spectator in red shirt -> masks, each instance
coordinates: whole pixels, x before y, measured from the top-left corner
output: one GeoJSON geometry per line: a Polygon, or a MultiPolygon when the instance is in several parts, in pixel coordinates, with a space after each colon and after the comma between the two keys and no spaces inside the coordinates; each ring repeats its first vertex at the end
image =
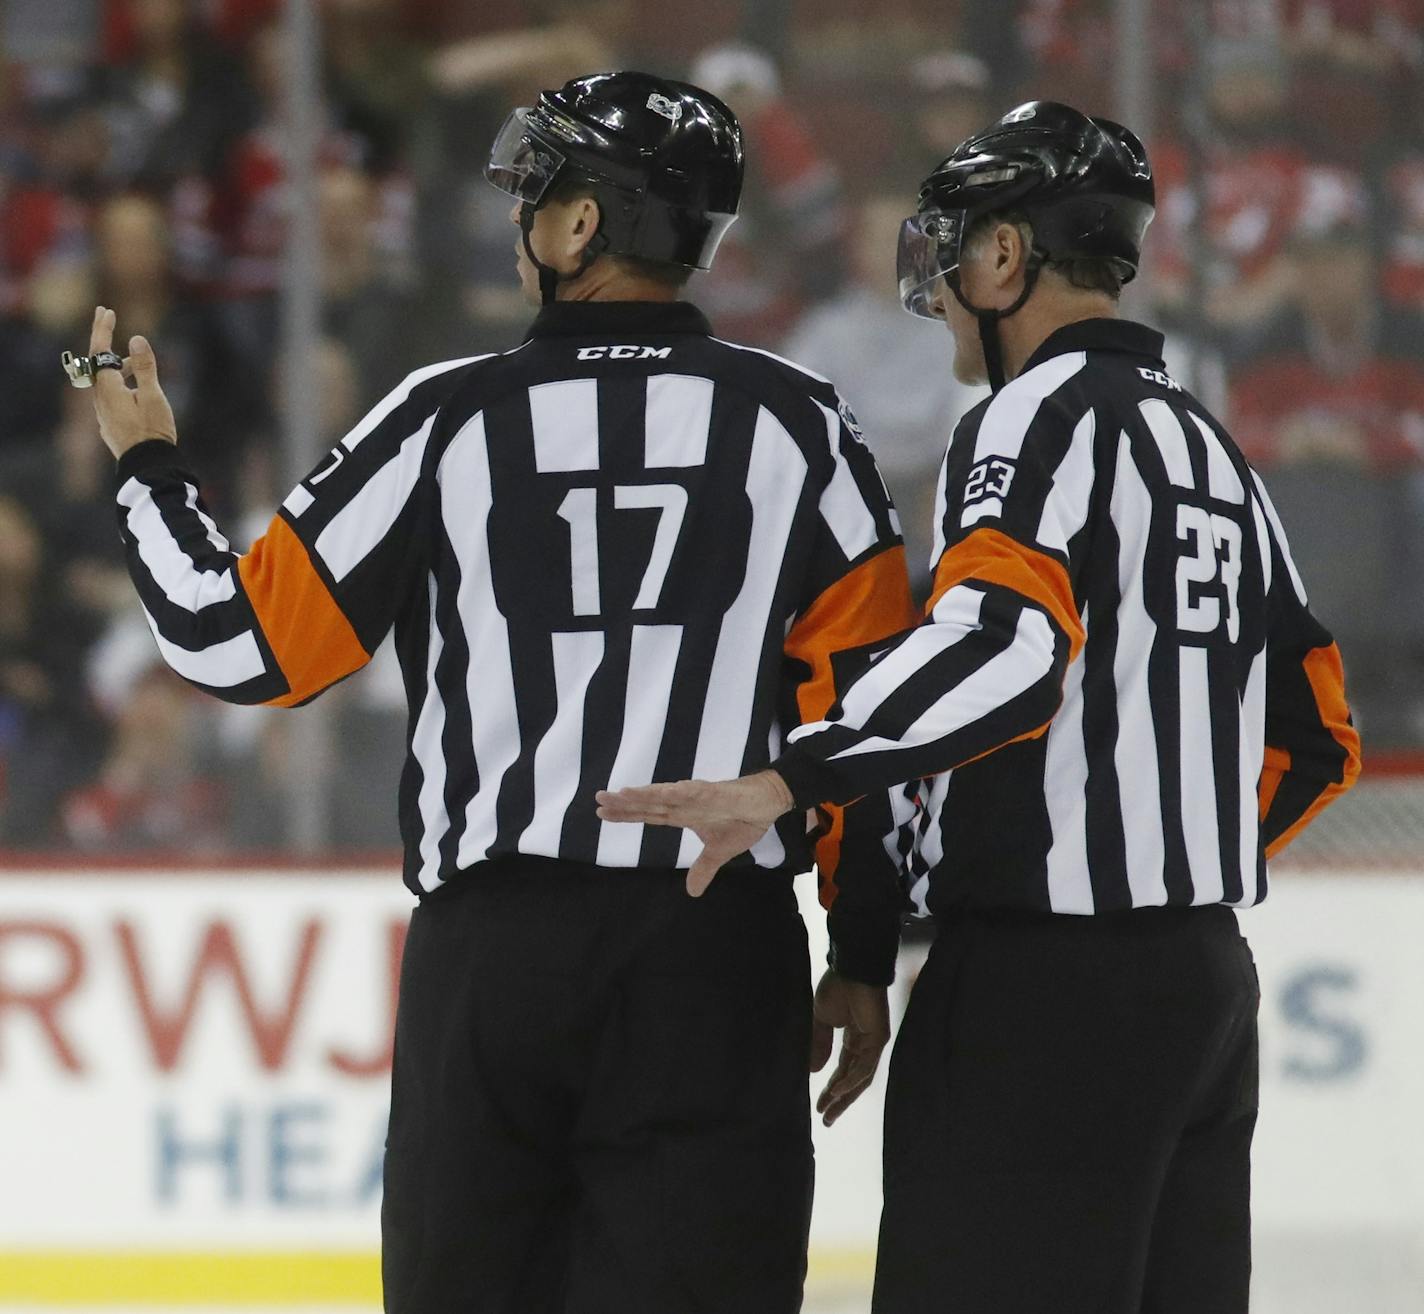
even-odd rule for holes
{"type": "Polygon", "coordinates": [[[1232,389],[1233,433],[1250,459],[1261,467],[1300,461],[1336,461],[1382,471],[1424,463],[1424,364],[1418,359],[1418,328],[1383,308],[1377,294],[1377,266],[1369,229],[1360,220],[1344,217],[1324,227],[1304,226],[1287,253],[1295,274],[1292,301],[1272,338],[1276,351],[1238,374],[1232,389]]]}
{"type": "Polygon", "coordinates": [[[1382,285],[1385,296],[1397,308],[1424,316],[1424,152],[1417,151],[1405,156],[1390,169],[1385,178],[1386,228],[1382,285]]]}
{"type": "Polygon", "coordinates": [[[53,77],[31,77],[24,95],[17,94],[0,174],[0,351],[6,363],[7,386],[0,394],[0,430],[8,449],[39,443],[58,421],[62,381],[53,368],[73,315],[94,298],[88,280],[89,226],[94,198],[99,194],[107,149],[103,121],[86,78],[57,74],[53,77]]]}
{"type": "Polygon", "coordinates": [[[910,132],[904,135],[902,173],[918,180],[931,165],[950,154],[959,144],[978,131],[998,110],[990,99],[991,77],[988,65],[977,56],[950,48],[927,53],[914,61],[909,70],[913,109],[909,121],[910,132]]]}
{"type": "Polygon", "coordinates": [[[164,667],[153,664],[137,678],[116,714],[111,747],[94,782],[68,795],[61,815],[66,839],[77,848],[89,851],[122,852],[212,852],[223,848],[224,794],[219,782],[203,769],[197,749],[203,724],[193,691],[164,667]]]}
{"type": "Polygon", "coordinates": [[[239,351],[220,309],[189,294],[175,274],[169,223],[162,203],[149,196],[126,192],[107,200],[96,215],[94,283],[101,303],[117,308],[133,331],[147,336],[165,354],[167,394],[186,432],[191,456],[205,476],[205,487],[220,499],[231,496],[233,475],[254,432],[266,432],[266,361],[239,351]]]}
{"type": "Polygon", "coordinates": [[[1302,230],[1288,250],[1297,277],[1289,315],[1278,324],[1279,353],[1244,369],[1233,382],[1231,432],[1264,477],[1291,537],[1298,568],[1312,583],[1312,604],[1322,619],[1356,653],[1353,677],[1365,718],[1379,717],[1375,740],[1408,733],[1400,709],[1418,701],[1417,654],[1424,642],[1424,600],[1417,584],[1424,560],[1424,368],[1418,353],[1419,334],[1387,311],[1377,297],[1377,265],[1369,228],[1346,218],[1320,230],[1302,230]]]}
{"type": "Polygon", "coordinates": [[[697,280],[697,298],[722,333],[754,345],[772,345],[783,337],[805,307],[834,293],[844,278],[848,219],[840,177],[831,162],[822,154],[783,93],[780,76],[770,56],[750,45],[727,44],[704,51],[691,69],[689,80],[727,101],[740,120],[747,138],[747,179],[740,216],[719,249],[716,269],[697,280]]]}
{"type": "Polygon", "coordinates": [[[95,750],[102,742],[102,731],[84,690],[83,673],[85,651],[98,633],[90,618],[75,610],[61,587],[39,528],[25,507],[10,496],[0,496],[0,844],[12,846],[39,844],[52,838],[58,800],[92,768],[95,750]]]}
{"type": "Polygon", "coordinates": [[[182,178],[210,176],[217,170],[235,139],[251,118],[252,104],[239,61],[215,41],[186,0],[130,0],[126,8],[128,27],[124,57],[106,70],[106,107],[111,147],[109,171],[120,184],[163,190],[182,178]]]}
{"type": "Polygon", "coordinates": [[[1357,163],[1380,146],[1391,124],[1391,111],[1412,72],[1416,78],[1424,61],[1424,4],[1419,0],[1277,0],[1280,41],[1292,59],[1298,112],[1309,122],[1312,153],[1357,163]]]}
{"type": "Polygon", "coordinates": [[[1284,122],[1288,91],[1288,70],[1278,47],[1271,40],[1247,38],[1218,41],[1209,54],[1206,71],[1211,130],[1194,151],[1184,142],[1163,142],[1152,147],[1158,194],[1157,217],[1147,237],[1155,297],[1170,327],[1192,329],[1200,315],[1203,333],[1235,352],[1252,346],[1289,301],[1293,270],[1284,248],[1297,220],[1307,159],[1290,141],[1284,122]],[[1198,286],[1192,268],[1200,262],[1198,286]]]}

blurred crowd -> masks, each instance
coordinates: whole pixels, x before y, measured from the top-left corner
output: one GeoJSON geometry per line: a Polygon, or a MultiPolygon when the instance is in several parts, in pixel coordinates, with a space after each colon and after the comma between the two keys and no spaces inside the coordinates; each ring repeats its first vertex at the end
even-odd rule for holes
{"type": "MultiPolygon", "coordinates": [[[[623,65],[683,76],[722,95],[742,117],[750,148],[745,206],[712,271],[690,285],[720,335],[769,348],[835,378],[862,422],[899,504],[916,570],[925,579],[937,466],[954,419],[982,395],[953,382],[941,333],[899,310],[893,278],[895,235],[924,173],[960,140],[1022,99],[1048,96],[1108,115],[1120,106],[1116,0],[707,0],[691,12],[641,0],[319,0],[323,113],[315,188],[320,228],[321,342],[310,360],[282,356],[280,311],[290,196],[283,150],[287,48],[279,0],[9,0],[0,19],[0,706],[0,849],[58,848],[94,852],[281,850],[291,839],[283,803],[298,762],[288,715],[204,702],[162,668],[129,587],[117,541],[110,460],[98,441],[88,396],[64,386],[59,352],[83,347],[95,302],[116,308],[120,332],[153,339],[185,451],[202,475],[212,511],[240,548],[262,531],[291,474],[282,446],[286,390],[315,388],[328,444],[415,365],[517,345],[532,315],[518,294],[508,200],[482,182],[483,157],[507,109],[576,74],[623,65]]],[[[1370,745],[1424,742],[1424,337],[1424,0],[1175,0],[1150,4],[1152,121],[1143,125],[1158,176],[1159,210],[1126,311],[1168,330],[1170,369],[1224,416],[1274,492],[1319,612],[1339,633],[1370,745]]],[[[386,655],[333,694],[332,832],[341,845],[375,849],[394,840],[394,783],[405,733],[400,678],[386,655]]]]}

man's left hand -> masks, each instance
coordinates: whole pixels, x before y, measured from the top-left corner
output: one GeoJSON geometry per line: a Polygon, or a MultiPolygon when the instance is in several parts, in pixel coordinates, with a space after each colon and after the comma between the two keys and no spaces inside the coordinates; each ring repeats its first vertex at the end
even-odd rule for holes
{"type": "MultiPolygon", "coordinates": [[[[136,336],[129,341],[129,356],[125,359],[122,374],[117,369],[101,369],[96,372],[92,391],[102,439],[116,459],[141,442],[158,439],[177,444],[176,424],[171,407],[158,382],[156,360],[152,347],[144,337],[136,336]],[[132,379],[134,387],[127,386],[127,379],[132,379]]],[[[112,350],[116,317],[114,311],[101,306],[96,308],[89,349],[90,355],[112,350]]]]}
{"type": "Polygon", "coordinates": [[[815,993],[811,1061],[811,1071],[819,1071],[830,1057],[837,1028],[843,1032],[838,1065],[817,1099],[816,1108],[828,1127],[872,1084],[881,1054],[890,1038],[888,989],[851,980],[830,969],[823,976],[815,993]]]}
{"type": "Polygon", "coordinates": [[[725,863],[752,847],[793,804],[791,792],[777,772],[768,769],[734,780],[717,782],[691,781],[658,784],[597,792],[598,816],[605,821],[664,825],[694,830],[705,846],[687,874],[687,891],[696,898],[702,895],[725,863]]]}

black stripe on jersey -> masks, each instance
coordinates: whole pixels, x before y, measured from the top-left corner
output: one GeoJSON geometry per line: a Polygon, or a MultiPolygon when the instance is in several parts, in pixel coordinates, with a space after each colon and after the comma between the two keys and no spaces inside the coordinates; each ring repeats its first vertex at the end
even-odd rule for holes
{"type": "MultiPolygon", "coordinates": [[[[1038,869],[1042,875],[1052,838],[1047,806],[1043,791],[1024,787],[1024,780],[1041,778],[1047,749],[1047,737],[1015,743],[954,771],[943,809],[942,820],[926,818],[922,830],[932,824],[942,825],[946,854],[929,892],[930,912],[940,916],[961,907],[993,907],[1002,894],[1001,872],[1038,869]]],[[[1052,910],[1046,883],[1026,892],[1040,911],[1052,910]]]]}
{"type": "MultiPolygon", "coordinates": [[[[399,597],[418,587],[428,567],[429,534],[420,528],[438,520],[438,513],[432,513],[428,494],[417,484],[380,544],[356,564],[338,584],[309,536],[303,538],[314,569],[351,624],[363,648],[369,653],[379,646],[389,624],[389,599],[392,593],[399,597]]],[[[284,510],[281,514],[296,529],[297,525],[284,510]]],[[[310,534],[304,525],[300,534],[310,534]]]]}
{"type": "Polygon", "coordinates": [[[198,492],[195,480],[182,494],[168,482],[156,482],[140,479],[149,489],[153,502],[173,541],[200,573],[216,575],[224,572],[226,564],[215,564],[214,558],[221,560],[220,551],[207,536],[206,525],[201,533],[195,531],[203,516],[211,517],[205,502],[199,493],[191,510],[187,504],[187,492],[198,492]]]}
{"type": "MultiPolygon", "coordinates": [[[[594,794],[608,783],[624,733],[633,627],[637,613],[631,613],[606,627],[602,660],[589,682],[584,701],[582,747],[578,784],[565,814],[560,839],[560,851],[596,852],[601,831],[594,794]]],[[[602,378],[598,384],[598,450],[600,479],[635,484],[647,480],[646,443],[647,379],[642,374],[602,378]]]]}
{"type": "MultiPolygon", "coordinates": [[[[693,776],[707,688],[725,613],[709,614],[701,609],[689,613],[673,679],[667,722],[652,777],[654,781],[677,781],[693,776]]],[[[718,466],[724,489],[720,499],[745,498],[754,433],[760,408],[756,400],[738,388],[718,387],[713,396],[711,430],[721,444],[718,466]]],[[[666,867],[676,865],[682,832],[668,827],[646,827],[638,861],[641,866],[666,867]]],[[[742,585],[751,563],[744,561],[736,590],[728,590],[730,602],[742,585]]]]}
{"type": "Polygon", "coordinates": [[[876,550],[884,550],[885,543],[899,540],[901,536],[892,527],[889,494],[872,454],[864,441],[857,438],[842,419],[838,437],[841,452],[852,475],[861,498],[872,515],[879,541],[876,550]]]}
{"type": "MultiPolygon", "coordinates": [[[[753,715],[740,771],[744,775],[770,765],[769,740],[780,687],[784,681],[783,651],[786,635],[785,623],[797,613],[801,580],[807,575],[803,554],[796,554],[796,544],[808,537],[793,531],[787,542],[783,561],[777,564],[777,583],[762,640],[762,656],[758,665],[753,704],[753,715]]],[[[820,519],[818,506],[823,484],[808,479],[803,483],[795,515],[795,523],[804,525],[820,519]]]]}
{"type": "Polygon", "coordinates": [[[434,689],[440,692],[445,712],[440,745],[445,767],[443,798],[449,826],[439,845],[439,873],[448,873],[457,869],[457,854],[466,829],[465,804],[474,797],[479,784],[478,768],[473,753],[472,702],[466,694],[470,672],[470,654],[465,626],[457,608],[461,574],[459,563],[442,525],[436,575],[435,621],[443,644],[434,672],[434,689]]]}
{"type": "Polygon", "coordinates": [[[1104,564],[1097,570],[1083,572],[1085,607],[1092,627],[1091,638],[1079,658],[1085,663],[1082,688],[1084,749],[1088,770],[1085,792],[1087,866],[1095,910],[1131,908],[1132,898],[1127,872],[1126,839],[1122,816],[1122,792],[1113,756],[1120,732],[1118,700],[1114,668],[1119,638],[1120,585],[1116,566],[1121,552],[1120,539],[1109,510],[1115,474],[1114,461],[1102,461],[1098,467],[1100,509],[1096,517],[1098,524],[1094,549],[1104,564]]]}
{"type": "Polygon", "coordinates": [[[1223,888],[1222,898],[1227,902],[1239,902],[1243,891],[1240,854],[1241,834],[1241,773],[1239,759],[1239,728],[1241,712],[1241,696],[1233,676],[1234,654],[1228,651],[1208,649],[1208,680],[1212,761],[1214,765],[1218,836],[1223,888]]]}
{"type": "Polygon", "coordinates": [[[418,880],[421,864],[419,849],[422,830],[418,801],[425,774],[413,751],[415,730],[428,689],[424,679],[428,664],[430,609],[428,586],[403,611],[395,625],[394,642],[399,660],[408,709],[404,762],[398,786],[398,823],[403,849],[403,883],[416,895],[423,893],[418,880]]]}
{"type": "MultiPolygon", "coordinates": [[[[520,734],[520,751],[501,780],[496,806],[496,835],[491,851],[512,854],[535,814],[534,759],[540,742],[554,722],[559,707],[551,632],[538,610],[532,615],[505,605],[511,666],[516,675],[514,683],[515,712],[520,734]]],[[[536,480],[535,447],[529,393],[523,389],[494,401],[486,410],[486,431],[501,436],[497,455],[491,442],[490,461],[493,504],[521,505],[513,486],[536,480]]],[[[493,556],[498,530],[491,513],[491,561],[497,601],[500,587],[500,572],[493,556]]],[[[536,591],[549,587],[547,581],[536,576],[524,580],[523,588],[536,591]]]]}
{"type": "MultiPolygon", "coordinates": [[[[228,640],[256,627],[255,615],[240,588],[230,600],[214,603],[195,613],[171,601],[145,567],[132,573],[141,601],[167,640],[195,651],[213,643],[228,640]]],[[[197,522],[186,506],[187,485],[172,483],[149,484],[147,480],[140,480],[149,490],[156,507],[175,542],[190,560],[195,560],[195,538],[199,538],[211,559],[219,555],[204,534],[196,535],[191,531],[197,522]]],[[[137,539],[128,526],[129,510],[120,507],[119,518],[122,536],[135,554],[137,539]]],[[[215,578],[226,571],[203,571],[215,578]]],[[[235,567],[236,557],[227,557],[228,564],[235,567]]]]}
{"type": "Polygon", "coordinates": [[[535,755],[541,741],[554,722],[559,707],[551,634],[547,629],[514,617],[507,622],[512,666],[519,676],[513,684],[521,749],[501,781],[496,808],[496,837],[492,850],[502,853],[516,853],[520,837],[533,820],[536,806],[534,772],[535,755]]]}
{"type": "MultiPolygon", "coordinates": [[[[1144,581],[1144,607],[1157,626],[1148,662],[1148,687],[1157,760],[1163,851],[1163,880],[1167,901],[1171,905],[1191,904],[1193,890],[1182,810],[1182,765],[1180,637],[1176,622],[1176,600],[1147,593],[1153,585],[1164,582],[1175,590],[1176,568],[1175,523],[1168,523],[1160,530],[1155,522],[1148,527],[1144,581]]],[[[1155,440],[1145,423],[1135,424],[1128,451],[1148,489],[1166,487],[1169,479],[1155,440]]],[[[1185,432],[1196,486],[1205,491],[1207,472],[1204,447],[1188,416],[1173,406],[1173,417],[1185,432]]]]}
{"type": "MultiPolygon", "coordinates": [[[[480,376],[486,360],[432,376],[422,381],[350,450],[340,442],[322,457],[301,485],[316,499],[298,518],[287,517],[306,543],[311,544],[371,478],[391,460],[396,459],[406,439],[418,433],[442,404],[447,411],[454,393],[472,379],[480,376]]],[[[437,423],[426,451],[426,468],[433,468],[437,423]]]]}
{"type": "MultiPolygon", "coordinates": [[[[955,688],[1013,647],[1017,628],[1025,610],[1037,611],[1009,588],[976,582],[972,587],[984,594],[977,630],[930,659],[886,697],[865,720],[861,731],[834,725],[818,735],[817,742],[824,760],[863,738],[878,737],[897,742],[946,690],[955,688]]],[[[1030,686],[981,717],[939,739],[911,747],[898,744],[883,752],[865,751],[855,755],[855,771],[869,782],[884,763],[892,769],[887,781],[899,780],[904,770],[916,776],[933,774],[943,769],[945,761],[963,761],[997,748],[1019,735],[1024,724],[1042,725],[1051,718],[1061,696],[1062,672],[1067,663],[1068,641],[1054,626],[1055,659],[1047,672],[1030,686]]],[[[826,760],[826,770],[834,775],[837,763],[826,760]]],[[[828,796],[833,800],[847,792],[843,789],[828,796]]]]}
{"type": "Polygon", "coordinates": [[[564,817],[560,838],[560,851],[596,853],[602,824],[597,816],[596,791],[607,786],[621,742],[627,708],[627,691],[632,639],[630,626],[621,626],[606,633],[603,656],[588,685],[584,702],[582,747],[578,784],[564,817]]]}
{"type": "MultiPolygon", "coordinates": [[[[1004,516],[980,523],[1005,526],[1010,535],[1024,542],[1036,544],[1044,510],[1055,486],[1059,471],[1072,446],[1077,419],[1066,416],[1061,394],[1072,387],[1074,380],[1070,379],[1057,393],[1050,394],[1041,401],[1026,431],[1017,463],[1012,497],[1008,499],[1004,516]]],[[[1068,564],[1056,549],[1050,554],[1068,564]]]]}

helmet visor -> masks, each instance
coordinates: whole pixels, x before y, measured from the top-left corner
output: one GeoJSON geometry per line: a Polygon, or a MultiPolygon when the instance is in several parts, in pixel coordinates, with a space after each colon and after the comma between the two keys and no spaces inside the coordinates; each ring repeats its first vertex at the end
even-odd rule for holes
{"type": "Polygon", "coordinates": [[[537,206],[544,197],[567,157],[529,129],[527,121],[531,109],[523,107],[513,111],[506,120],[495,140],[485,170],[485,179],[499,190],[519,200],[537,206]]]}
{"type": "Polygon", "coordinates": [[[905,309],[913,315],[938,319],[931,307],[939,292],[940,280],[958,269],[965,212],[958,210],[928,210],[905,220],[901,227],[897,256],[897,275],[900,300],[905,309]]]}

